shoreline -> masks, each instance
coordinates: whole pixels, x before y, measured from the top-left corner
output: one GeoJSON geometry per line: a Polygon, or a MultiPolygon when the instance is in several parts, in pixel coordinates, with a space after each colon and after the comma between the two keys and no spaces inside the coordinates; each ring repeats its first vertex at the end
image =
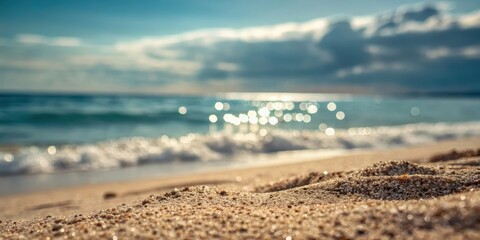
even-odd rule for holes
{"type": "Polygon", "coordinates": [[[355,149],[351,150],[303,150],[279,152],[275,153],[240,156],[236,156],[234,160],[224,160],[205,162],[175,162],[139,165],[112,169],[84,171],[73,171],[57,172],[42,174],[21,174],[0,176],[0,197],[31,193],[76,187],[80,186],[119,183],[124,183],[164,178],[172,178],[195,174],[212,173],[245,169],[251,169],[288,164],[294,164],[312,161],[316,161],[345,155],[354,154],[371,151],[370,149],[355,149]],[[9,189],[5,189],[5,186],[9,186],[19,184],[23,188],[9,189]],[[294,163],[291,159],[295,159],[294,163]]]}
{"type": "MultiPolygon", "coordinates": [[[[153,138],[148,137],[120,138],[90,144],[49,146],[47,147],[35,146],[23,148],[16,154],[0,153],[0,157],[6,160],[1,162],[1,175],[9,175],[97,171],[115,169],[126,169],[130,166],[140,166],[152,163],[199,162],[206,165],[211,161],[222,165],[222,161],[235,165],[235,159],[250,159],[261,158],[263,154],[269,160],[277,157],[274,153],[293,152],[290,150],[327,149],[322,151],[342,150],[347,151],[358,149],[382,149],[423,144],[445,140],[452,140],[480,136],[480,122],[476,121],[450,123],[445,122],[433,123],[414,123],[402,125],[352,128],[325,128],[324,132],[312,129],[303,131],[279,128],[268,129],[241,129],[246,126],[241,125],[238,129],[212,130],[207,134],[187,134],[179,138],[164,136],[153,138]],[[258,134],[253,134],[258,130],[258,134]]],[[[320,124],[316,129],[326,127],[320,124]]]]}
{"type": "Polygon", "coordinates": [[[445,152],[455,149],[459,150],[476,148],[480,146],[480,137],[460,140],[447,141],[413,147],[366,151],[348,153],[344,155],[330,158],[312,159],[291,163],[271,164],[273,165],[227,169],[201,172],[164,177],[107,183],[91,184],[48,190],[47,191],[0,196],[0,201],[4,204],[0,206],[0,219],[17,219],[49,216],[66,216],[74,214],[86,213],[117,206],[124,203],[129,203],[146,197],[152,194],[159,194],[177,188],[200,185],[219,186],[228,189],[242,191],[251,191],[254,187],[284,178],[314,171],[320,171],[335,172],[357,170],[375,163],[383,161],[415,160],[420,161],[434,154],[445,152]]]}
{"type": "Polygon", "coordinates": [[[193,174],[177,177],[136,181],[123,183],[83,186],[1,198],[0,238],[11,239],[56,239],[63,238],[86,239],[297,239],[478,239],[480,235],[480,174],[480,139],[476,138],[398,149],[358,153],[321,160],[298,163],[193,174]]]}

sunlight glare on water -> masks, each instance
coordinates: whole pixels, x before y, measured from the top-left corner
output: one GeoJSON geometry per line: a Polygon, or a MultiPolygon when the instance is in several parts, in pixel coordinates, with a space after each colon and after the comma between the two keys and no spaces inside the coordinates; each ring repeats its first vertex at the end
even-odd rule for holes
{"type": "MultiPolygon", "coordinates": [[[[247,132],[253,132],[263,136],[267,135],[270,128],[282,128],[286,125],[291,125],[298,129],[303,129],[302,125],[309,126],[313,123],[320,127],[317,130],[329,136],[335,135],[335,130],[333,126],[328,127],[322,122],[340,121],[344,120],[346,115],[345,113],[346,109],[340,110],[338,104],[331,100],[348,101],[349,96],[324,94],[274,93],[259,94],[255,93],[229,93],[215,101],[210,112],[221,111],[225,113],[221,114],[210,114],[205,117],[211,125],[215,125],[215,128],[210,128],[211,131],[220,131],[223,129],[228,129],[228,131],[247,132]],[[237,104],[241,98],[241,106],[237,104]],[[259,129],[258,125],[263,127],[259,129]]],[[[178,111],[181,115],[186,115],[188,106],[179,106],[178,111]]]]}

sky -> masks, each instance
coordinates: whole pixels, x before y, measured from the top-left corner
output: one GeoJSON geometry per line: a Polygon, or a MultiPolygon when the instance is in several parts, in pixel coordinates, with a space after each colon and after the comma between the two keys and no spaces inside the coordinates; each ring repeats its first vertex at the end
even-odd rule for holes
{"type": "Polygon", "coordinates": [[[290,1],[282,0],[232,1],[220,0],[130,1],[124,0],[84,1],[71,1],[31,0],[19,1],[1,0],[0,5],[0,91],[97,92],[152,93],[179,93],[188,94],[230,92],[350,92],[358,93],[451,92],[480,91],[480,1],[369,1],[347,0],[342,1],[304,0],[290,1]]]}

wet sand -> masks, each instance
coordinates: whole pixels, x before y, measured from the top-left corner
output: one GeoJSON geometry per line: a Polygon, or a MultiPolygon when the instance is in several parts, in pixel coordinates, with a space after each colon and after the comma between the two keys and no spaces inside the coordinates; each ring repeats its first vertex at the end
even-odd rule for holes
{"type": "Polygon", "coordinates": [[[401,239],[480,239],[480,158],[476,150],[480,145],[480,139],[466,139],[408,148],[352,153],[342,157],[256,168],[230,170],[132,182],[85,186],[4,197],[0,198],[0,239],[65,238],[83,238],[128,239],[132,238],[149,239],[240,239],[401,239]],[[476,149],[471,152],[461,152],[465,149],[476,149]]]}

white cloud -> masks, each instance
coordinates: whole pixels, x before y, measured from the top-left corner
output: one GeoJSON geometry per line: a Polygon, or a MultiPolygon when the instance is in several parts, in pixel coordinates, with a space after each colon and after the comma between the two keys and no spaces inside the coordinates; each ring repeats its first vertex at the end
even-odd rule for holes
{"type": "MultiPolygon", "coordinates": [[[[176,35],[157,37],[145,37],[134,41],[124,42],[118,42],[113,48],[119,52],[131,56],[144,64],[151,55],[166,61],[178,62],[185,61],[189,64],[194,64],[189,61],[199,61],[198,67],[208,67],[222,71],[234,72],[242,69],[248,71],[241,61],[247,60],[239,56],[251,57],[253,61],[266,57],[261,54],[280,54],[282,58],[289,58],[284,54],[290,54],[292,59],[299,59],[301,54],[305,57],[304,61],[318,61],[317,63],[311,62],[310,66],[318,68],[320,62],[327,63],[338,59],[340,52],[333,53],[331,47],[327,47],[323,50],[315,47],[324,40],[326,35],[336,31],[340,33],[337,37],[339,42],[344,42],[345,52],[353,49],[347,42],[364,49],[355,49],[374,56],[395,54],[400,45],[394,48],[376,43],[363,46],[359,46],[372,39],[380,40],[382,36],[394,39],[398,36],[403,36],[407,34],[416,34],[447,31],[459,25],[465,28],[473,28],[480,27],[479,12],[455,17],[448,13],[451,8],[448,4],[441,3],[434,5],[418,5],[402,7],[392,12],[388,12],[377,15],[354,17],[345,20],[349,24],[342,30],[336,22],[341,20],[326,18],[322,18],[302,23],[287,23],[268,26],[251,27],[238,29],[230,28],[199,30],[176,35]],[[281,47],[290,48],[291,44],[300,42],[305,46],[304,50],[289,52],[281,47]],[[277,49],[268,50],[274,45],[279,45],[277,49]],[[236,67],[224,68],[225,64],[236,67]],[[250,52],[254,48],[259,50],[250,52]],[[346,39],[352,37],[355,39],[346,39]],[[343,33],[339,31],[347,31],[343,33]]],[[[427,58],[431,59],[435,58],[435,52],[428,51],[427,58]]],[[[267,61],[275,61],[275,59],[265,59],[263,63],[267,61]]],[[[371,62],[364,63],[370,66],[371,62]]],[[[346,72],[352,66],[348,66],[346,72]]],[[[449,45],[443,47],[448,49],[449,45]]]]}
{"type": "Polygon", "coordinates": [[[426,49],[423,50],[424,55],[428,58],[431,59],[436,59],[450,56],[452,55],[452,51],[449,48],[441,47],[440,48],[426,49]]]}
{"type": "Polygon", "coordinates": [[[432,59],[439,59],[449,57],[454,57],[475,58],[480,58],[480,45],[475,45],[477,46],[472,46],[455,49],[451,49],[443,47],[437,48],[424,49],[423,52],[427,58],[432,59]]]}
{"type": "Polygon", "coordinates": [[[343,78],[354,75],[359,75],[364,74],[381,71],[399,71],[406,70],[413,67],[407,65],[407,64],[400,62],[385,63],[379,62],[374,62],[368,65],[362,65],[351,67],[353,68],[343,69],[339,70],[336,74],[338,78],[343,78]]]}
{"type": "MultiPolygon", "coordinates": [[[[87,79],[90,73],[98,78],[118,79],[136,86],[138,82],[158,82],[165,90],[180,87],[191,86],[196,91],[203,88],[221,90],[265,90],[316,89],[320,86],[363,88],[370,85],[381,86],[387,85],[405,88],[430,88],[440,81],[443,88],[456,83],[457,75],[470,83],[478,82],[476,76],[480,58],[480,11],[461,15],[450,15],[451,8],[444,4],[410,6],[375,15],[344,18],[322,18],[300,23],[290,23],[242,28],[203,29],[171,36],[143,37],[136,40],[118,42],[110,46],[98,46],[83,54],[61,53],[59,57],[44,53],[53,59],[12,59],[0,56],[0,65],[7,68],[40,70],[45,69],[66,71],[70,69],[84,72],[87,79]]],[[[24,33],[15,39],[22,45],[43,45],[63,47],[87,46],[80,38],[48,37],[24,33]]],[[[83,76],[77,73],[75,81],[83,76]]]]}
{"type": "Polygon", "coordinates": [[[82,43],[81,39],[70,37],[48,37],[40,35],[32,34],[21,34],[17,36],[17,41],[22,44],[31,45],[46,45],[62,47],[76,47],[80,46],[82,43]]]}
{"type": "Polygon", "coordinates": [[[475,12],[461,16],[459,16],[458,21],[461,27],[466,28],[471,28],[478,27],[480,24],[480,11],[477,11],[475,12]]]}
{"type": "Polygon", "coordinates": [[[460,51],[463,56],[471,58],[480,58],[480,45],[476,46],[468,47],[461,49],[461,51],[460,51]]]}
{"type": "Polygon", "coordinates": [[[301,23],[285,23],[276,25],[253,27],[237,29],[232,28],[210,29],[199,30],[176,35],[157,37],[146,37],[130,42],[119,42],[114,46],[118,51],[125,52],[136,52],[148,50],[154,48],[164,48],[179,44],[190,44],[202,46],[210,46],[216,43],[228,41],[258,42],[273,41],[298,40],[309,38],[318,39],[325,34],[328,29],[328,19],[323,18],[301,23]]]}

